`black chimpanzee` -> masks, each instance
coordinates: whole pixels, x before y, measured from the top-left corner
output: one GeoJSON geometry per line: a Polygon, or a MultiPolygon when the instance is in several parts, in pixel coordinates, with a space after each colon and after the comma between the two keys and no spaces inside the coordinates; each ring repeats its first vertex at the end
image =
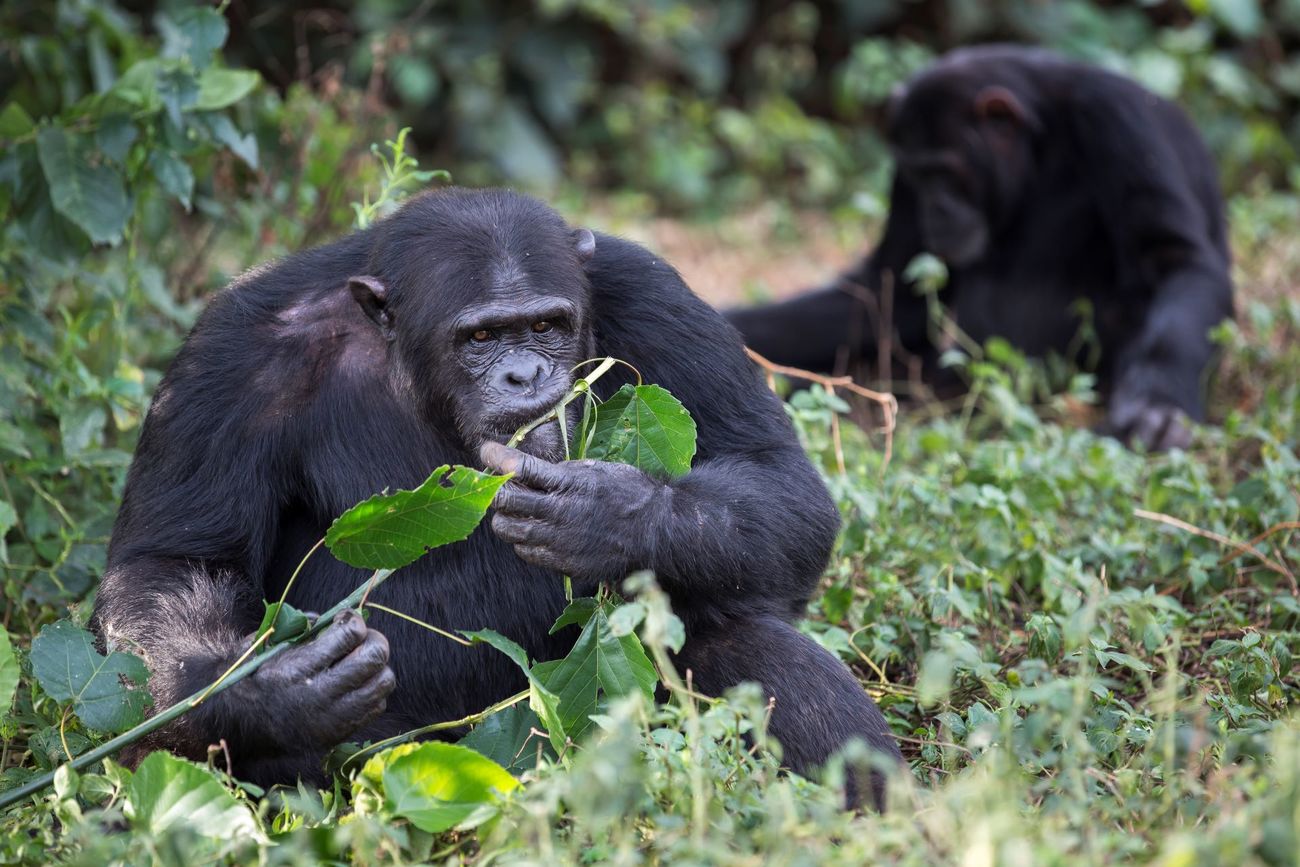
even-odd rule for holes
{"type": "MultiPolygon", "coordinates": [[[[212,301],[156,391],[127,484],[94,619],[106,644],[143,653],[156,705],[165,706],[210,682],[247,648],[267,597],[277,598],[295,565],[341,511],[380,490],[416,486],[441,463],[479,463],[518,474],[498,495],[492,520],[464,542],[433,551],[374,591],[374,600],[446,629],[496,629],[542,660],[564,655],[573,636],[546,634],[564,605],[562,572],[584,593],[637,569],[653,569],[685,622],[688,640],[679,660],[706,693],[757,680],[776,700],[770,727],[792,768],[810,771],[855,736],[895,759],[901,756],[879,711],[845,666],[794,628],[834,545],[839,516],[774,397],[745,357],[736,330],[690,291],[670,265],[630,242],[569,227],[546,205],[510,192],[449,190],[422,195],[376,226],[248,274],[212,301]],[[538,428],[517,451],[500,445],[520,424],[540,415],[571,387],[578,362],[605,354],[624,359],[679,398],[698,422],[698,458],[688,475],[666,483],[625,465],[565,461],[557,424],[538,428]]],[[[442,641],[400,619],[376,613],[369,625],[353,614],[342,616],[313,641],[285,653],[161,732],[147,745],[197,757],[224,738],[238,776],[262,784],[321,778],[324,753],[345,738],[379,739],[432,721],[458,719],[521,688],[521,674],[503,654],[442,641]]],[[[364,573],[319,554],[307,564],[288,599],[300,609],[322,611],[363,581],[364,573]]],[[[598,383],[605,396],[618,386],[613,373],[598,383]]]]}
{"type": "Polygon", "coordinates": [[[1211,327],[1232,314],[1230,258],[1214,164],[1196,131],[1180,109],[1123,77],[1039,50],[1013,46],[988,46],[955,51],[912,80],[891,102],[887,133],[897,160],[889,216],[879,247],[860,264],[829,287],[781,303],[729,313],[753,349],[777,362],[821,371],[856,357],[875,362],[882,328],[895,330],[894,344],[931,361],[936,357],[925,300],[901,279],[910,260],[930,252],[948,266],[949,280],[940,294],[959,327],[980,343],[997,334],[1030,354],[1071,353],[1081,326],[1078,300],[1090,302],[1100,349],[1099,383],[1109,396],[1108,430],[1156,449],[1185,445],[1189,434],[1180,416],[1203,419],[1203,377],[1212,358],[1211,327]]]}

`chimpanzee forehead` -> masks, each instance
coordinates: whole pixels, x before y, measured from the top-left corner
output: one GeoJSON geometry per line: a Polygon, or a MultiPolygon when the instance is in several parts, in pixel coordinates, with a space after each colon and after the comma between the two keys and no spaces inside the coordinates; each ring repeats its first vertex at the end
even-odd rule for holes
{"type": "Polygon", "coordinates": [[[383,245],[384,269],[397,275],[396,295],[416,294],[438,302],[439,309],[457,309],[487,299],[559,294],[576,299],[585,297],[586,285],[572,230],[555,211],[535,199],[500,190],[469,191],[458,190],[433,193],[415,200],[390,219],[383,245]]]}

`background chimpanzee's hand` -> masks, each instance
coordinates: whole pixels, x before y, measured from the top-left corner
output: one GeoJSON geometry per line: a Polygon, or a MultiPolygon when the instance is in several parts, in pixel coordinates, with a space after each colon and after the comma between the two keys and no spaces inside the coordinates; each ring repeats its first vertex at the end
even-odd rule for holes
{"type": "Polygon", "coordinates": [[[1149,451],[1162,451],[1174,448],[1186,448],[1191,443],[1191,435],[1186,414],[1180,408],[1168,403],[1137,395],[1127,395],[1120,390],[1111,401],[1107,425],[1108,432],[1126,444],[1140,443],[1149,451]]]}
{"type": "Polygon", "coordinates": [[[368,628],[359,613],[349,609],[337,614],[331,624],[308,643],[285,651],[265,664],[240,685],[239,700],[244,706],[244,725],[256,735],[252,738],[263,751],[295,753],[333,747],[385,710],[387,697],[397,682],[388,664],[389,648],[387,639],[378,631],[368,628]]]}
{"type": "Polygon", "coordinates": [[[498,537],[514,546],[519,558],[581,580],[619,577],[636,568],[651,568],[652,538],[670,509],[670,488],[640,470],[627,465],[590,460],[552,463],[491,441],[483,446],[479,455],[491,471],[516,474],[495,496],[492,526],[498,537]]]}

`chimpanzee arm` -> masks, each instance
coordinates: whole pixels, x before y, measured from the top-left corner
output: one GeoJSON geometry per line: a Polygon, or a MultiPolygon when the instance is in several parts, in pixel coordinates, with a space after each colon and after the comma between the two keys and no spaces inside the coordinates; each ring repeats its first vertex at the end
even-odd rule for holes
{"type": "Polygon", "coordinates": [[[1114,387],[1110,402],[1110,427],[1120,438],[1138,438],[1154,449],[1185,444],[1187,435],[1176,419],[1179,411],[1197,420],[1204,418],[1202,377],[1214,354],[1209,332],[1218,323],[1232,315],[1232,289],[1227,258],[1214,240],[1222,230],[1221,204],[1208,210],[1193,191],[1214,171],[1209,154],[1196,147],[1191,164],[1172,144],[1170,136],[1196,136],[1194,128],[1175,110],[1120,78],[1085,79],[1070,108],[1074,139],[1089,167],[1089,178],[1121,258],[1121,281],[1134,287],[1133,308],[1147,311],[1130,344],[1120,348],[1114,363],[1114,387]]]}
{"type": "MultiPolygon", "coordinates": [[[[262,617],[262,580],[276,536],[279,505],[287,491],[289,444],[272,395],[258,390],[267,380],[255,366],[267,347],[251,346],[253,330],[229,321],[229,299],[219,299],[200,322],[157,390],[137,449],[110,547],[108,566],[95,603],[94,627],[108,646],[141,654],[148,665],[155,712],[210,685],[247,647],[262,617]]],[[[344,618],[307,645],[283,653],[250,678],[213,697],[142,745],[142,749],[165,748],[202,759],[208,745],[225,739],[236,762],[237,774],[256,780],[258,761],[285,762],[284,755],[335,736],[340,740],[375,704],[350,687],[365,685],[386,663],[386,643],[357,619],[344,618]],[[344,677],[325,670],[354,651],[362,651],[344,677]],[[300,688],[314,677],[315,687],[300,688]]],[[[311,762],[303,762],[303,773],[311,774],[311,762]]]]}
{"type": "Polygon", "coordinates": [[[838,515],[823,484],[801,448],[781,404],[743,353],[736,331],[720,315],[694,295],[667,263],[634,244],[601,236],[591,268],[600,351],[631,361],[648,382],[661,385],[681,400],[697,422],[698,449],[691,473],[669,485],[671,503],[661,525],[642,528],[651,541],[651,566],[668,587],[749,606],[797,601],[799,608],[823,571],[838,529],[838,515]]]}
{"type": "Polygon", "coordinates": [[[826,286],[777,303],[729,310],[725,315],[741,333],[746,344],[761,355],[777,363],[818,372],[830,372],[849,360],[864,359],[873,362],[884,326],[894,330],[897,343],[911,352],[921,352],[927,338],[928,306],[901,277],[907,264],[922,251],[912,192],[897,178],[892,186],[890,214],[880,243],[868,257],[826,286]]]}

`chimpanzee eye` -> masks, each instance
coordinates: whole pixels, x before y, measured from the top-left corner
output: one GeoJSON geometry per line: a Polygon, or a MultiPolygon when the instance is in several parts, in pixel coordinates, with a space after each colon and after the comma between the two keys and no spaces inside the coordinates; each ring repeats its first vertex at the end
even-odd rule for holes
{"type": "Polygon", "coordinates": [[[492,336],[490,331],[486,329],[481,329],[476,331],[471,335],[471,339],[475,342],[487,342],[492,336]]]}
{"type": "Polygon", "coordinates": [[[536,333],[545,333],[551,331],[553,326],[549,321],[544,320],[536,322],[532,325],[532,330],[536,333]]]}

